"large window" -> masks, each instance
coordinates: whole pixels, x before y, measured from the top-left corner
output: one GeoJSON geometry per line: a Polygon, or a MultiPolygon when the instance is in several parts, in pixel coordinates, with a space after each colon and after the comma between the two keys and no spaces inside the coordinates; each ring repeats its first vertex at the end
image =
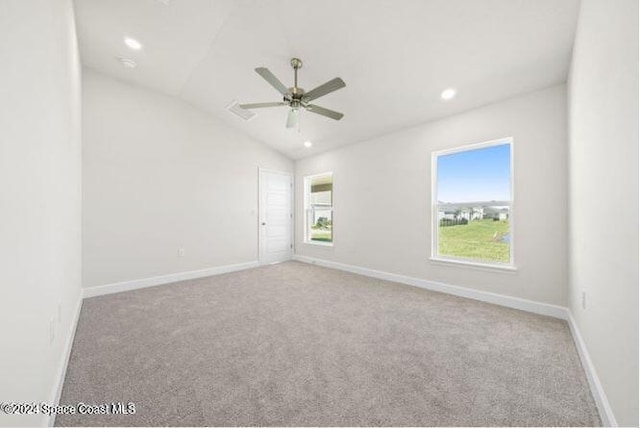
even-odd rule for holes
{"type": "Polygon", "coordinates": [[[434,259],[503,266],[513,266],[513,243],[512,140],[508,138],[433,153],[432,161],[433,175],[433,242],[432,255],[434,259]]]}
{"type": "Polygon", "coordinates": [[[332,245],[333,239],[333,173],[324,173],[316,175],[305,177],[304,181],[305,191],[305,242],[310,243],[316,243],[326,245],[332,245]]]}

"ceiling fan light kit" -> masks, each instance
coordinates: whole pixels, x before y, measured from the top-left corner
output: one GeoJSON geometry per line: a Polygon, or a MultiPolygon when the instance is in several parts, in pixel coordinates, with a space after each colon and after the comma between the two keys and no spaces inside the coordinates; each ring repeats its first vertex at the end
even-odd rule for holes
{"type": "Polygon", "coordinates": [[[301,109],[336,120],[340,120],[344,116],[342,113],[321,107],[310,103],[311,101],[333,92],[346,86],[345,82],[339,77],[333,79],[307,92],[302,88],[298,86],[298,70],[303,67],[303,62],[298,58],[292,58],[290,63],[294,71],[294,82],[293,87],[287,88],[270,70],[265,67],[259,67],[254,70],[283,96],[282,102],[272,102],[241,104],[238,106],[244,109],[250,109],[285,106],[289,107],[286,124],[286,128],[298,128],[299,112],[301,109]]]}

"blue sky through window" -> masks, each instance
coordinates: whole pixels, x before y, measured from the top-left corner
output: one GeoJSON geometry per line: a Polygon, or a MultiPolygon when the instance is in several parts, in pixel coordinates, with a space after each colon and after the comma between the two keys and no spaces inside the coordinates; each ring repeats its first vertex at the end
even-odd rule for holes
{"type": "Polygon", "coordinates": [[[442,202],[453,202],[502,201],[511,199],[511,161],[510,144],[504,144],[478,149],[438,156],[437,163],[437,201],[442,202]]]}

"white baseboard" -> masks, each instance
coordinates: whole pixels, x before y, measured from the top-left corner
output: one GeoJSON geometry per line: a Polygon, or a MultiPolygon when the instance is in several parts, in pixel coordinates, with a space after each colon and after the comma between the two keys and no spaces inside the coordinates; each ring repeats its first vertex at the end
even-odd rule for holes
{"type": "Polygon", "coordinates": [[[183,272],[148,278],[83,288],[83,298],[88,298],[138,289],[192,279],[200,278],[248,269],[260,266],[259,261],[252,261],[243,263],[216,267],[192,271],[183,272]]]}
{"type": "MultiPolygon", "coordinates": [[[[568,308],[487,292],[411,277],[300,255],[293,255],[293,260],[308,263],[408,285],[485,302],[566,320],[577,347],[591,390],[604,426],[618,426],[611,408],[578,328],[568,308]]],[[[53,395],[52,403],[58,404],[62,389],[80,312],[82,299],[176,282],[248,269],[260,266],[258,261],[243,263],[142,279],[86,288],[78,302],[71,328],[65,344],[65,351],[58,375],[59,380],[53,395]]],[[[46,418],[45,424],[53,426],[55,418],[46,418]]]]}
{"type": "MultiPolygon", "coordinates": [[[[69,329],[66,336],[66,340],[64,344],[63,353],[56,376],[57,381],[52,392],[49,403],[58,405],[60,400],[72,348],[76,332],[83,299],[81,293],[78,298],[69,329]]],[[[55,420],[55,414],[50,416],[44,415],[43,426],[54,426],[55,420]]]]}
{"type": "Polygon", "coordinates": [[[371,277],[396,282],[421,288],[476,300],[525,311],[567,320],[568,318],[568,311],[565,307],[532,301],[530,300],[513,297],[432,281],[385,272],[357,266],[350,265],[299,255],[294,255],[293,259],[299,261],[336,269],[371,277]]]}
{"type": "MultiPolygon", "coordinates": [[[[244,263],[223,266],[166,275],[99,286],[85,288],[81,290],[81,294],[78,299],[64,347],[61,361],[56,376],[57,381],[51,394],[51,398],[49,402],[58,405],[60,400],[69,361],[77,327],[83,299],[98,296],[143,288],[186,280],[210,276],[243,270],[260,266],[259,261],[253,261],[244,263]]],[[[54,426],[55,420],[55,415],[44,417],[42,422],[43,426],[54,426]]]]}
{"type": "Polygon", "coordinates": [[[568,323],[578,351],[584,369],[586,373],[591,391],[600,415],[601,421],[603,426],[617,427],[618,425],[611,407],[605,393],[589,354],[573,316],[569,310],[568,323]]]}
{"type": "Polygon", "coordinates": [[[293,259],[299,261],[336,269],[371,277],[405,284],[422,288],[477,300],[498,305],[562,319],[567,321],[578,351],[590,388],[593,397],[597,407],[603,426],[618,427],[617,422],[583,340],[576,323],[568,308],[512,297],[436,282],[379,271],[358,266],[348,265],[316,258],[298,255],[294,255],[293,259]]]}

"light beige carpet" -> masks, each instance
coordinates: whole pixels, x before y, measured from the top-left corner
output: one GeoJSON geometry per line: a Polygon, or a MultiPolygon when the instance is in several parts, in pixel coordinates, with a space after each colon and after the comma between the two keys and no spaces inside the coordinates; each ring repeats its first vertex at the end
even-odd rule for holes
{"type": "Polygon", "coordinates": [[[596,425],[601,424],[567,325],[564,321],[298,262],[288,263],[84,300],[61,400],[62,404],[135,402],[135,415],[57,416],[56,425],[296,425],[342,426],[347,425],[505,426],[596,425]]]}

